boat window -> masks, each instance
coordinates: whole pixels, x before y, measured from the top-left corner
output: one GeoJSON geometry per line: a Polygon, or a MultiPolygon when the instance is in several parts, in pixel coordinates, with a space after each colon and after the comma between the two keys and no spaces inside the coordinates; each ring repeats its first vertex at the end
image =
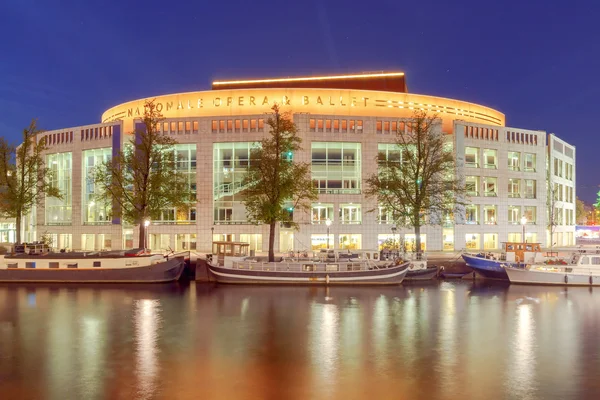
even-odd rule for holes
{"type": "Polygon", "coordinates": [[[72,264],[67,264],[67,268],[78,268],[78,264],[76,263],[72,264]]]}
{"type": "Polygon", "coordinates": [[[7,268],[18,268],[18,263],[8,263],[7,266],[7,268]]]}
{"type": "Polygon", "coordinates": [[[59,262],[49,262],[49,268],[59,268],[59,262]]]}
{"type": "Polygon", "coordinates": [[[585,256],[581,258],[581,264],[589,264],[589,258],[586,256],[585,256]]]}
{"type": "Polygon", "coordinates": [[[33,262],[26,262],[26,266],[24,267],[29,268],[35,268],[36,265],[35,264],[37,263],[33,262]]]}
{"type": "Polygon", "coordinates": [[[101,267],[101,261],[94,261],[93,263],[93,267],[101,267]]]}
{"type": "Polygon", "coordinates": [[[600,257],[591,257],[592,263],[592,265],[600,265],[600,257]]]}
{"type": "Polygon", "coordinates": [[[337,264],[327,264],[326,267],[326,271],[338,271],[339,269],[339,265],[337,264]]]}
{"type": "Polygon", "coordinates": [[[314,271],[315,269],[315,265],[311,264],[304,264],[303,266],[303,270],[306,271],[314,271]]]}

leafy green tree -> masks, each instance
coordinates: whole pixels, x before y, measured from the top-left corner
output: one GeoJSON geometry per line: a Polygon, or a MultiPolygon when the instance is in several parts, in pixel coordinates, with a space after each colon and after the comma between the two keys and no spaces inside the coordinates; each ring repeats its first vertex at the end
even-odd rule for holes
{"type": "Polygon", "coordinates": [[[186,175],[178,170],[174,146],[179,142],[158,130],[158,124],[163,120],[153,101],[146,101],[142,121],[143,128],[136,130],[129,144],[112,159],[97,166],[92,172],[92,178],[99,188],[98,197],[107,196],[113,201],[113,211],[120,216],[125,222],[139,226],[139,246],[146,242],[146,232],[145,221],[159,219],[162,210],[172,207],[188,210],[190,202],[195,202],[186,175]]]}
{"type": "Polygon", "coordinates": [[[576,198],[576,223],[580,225],[582,225],[586,224],[587,220],[586,211],[586,204],[581,200],[577,197],[576,198]]]}
{"type": "Polygon", "coordinates": [[[366,180],[366,196],[377,199],[380,206],[392,215],[397,225],[415,228],[417,253],[421,248],[420,230],[426,220],[431,224],[441,224],[445,216],[452,215],[458,206],[465,204],[464,197],[467,191],[463,182],[456,176],[454,153],[441,129],[441,120],[435,115],[429,115],[424,111],[416,111],[409,121],[405,132],[398,132],[396,136],[394,156],[390,157],[383,153],[378,154],[378,171],[366,180]]]}
{"type": "Polygon", "coordinates": [[[51,184],[53,175],[50,169],[45,166],[44,157],[44,152],[47,148],[44,137],[38,141],[38,136],[43,132],[37,128],[37,120],[32,120],[29,126],[23,130],[22,142],[18,147],[7,142],[4,138],[0,138],[0,212],[4,217],[15,218],[16,226],[16,243],[21,244],[21,228],[23,216],[31,212],[34,206],[42,201],[45,196],[61,198],[60,190],[51,184]]]}
{"type": "Polygon", "coordinates": [[[312,183],[311,177],[310,164],[293,161],[293,155],[301,149],[301,139],[296,135],[297,129],[288,113],[282,114],[278,105],[272,107],[273,113],[266,123],[270,128],[270,135],[264,138],[255,146],[251,149],[249,169],[243,184],[247,187],[244,201],[248,217],[251,222],[268,224],[270,228],[269,237],[269,262],[274,262],[274,243],[276,226],[277,222],[285,223],[297,228],[297,224],[293,220],[293,210],[310,208],[310,202],[317,199],[317,193],[312,183]]]}

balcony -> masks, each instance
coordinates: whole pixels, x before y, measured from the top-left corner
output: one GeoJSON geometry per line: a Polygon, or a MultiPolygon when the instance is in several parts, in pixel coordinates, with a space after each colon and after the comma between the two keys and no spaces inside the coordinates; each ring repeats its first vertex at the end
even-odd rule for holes
{"type": "Polygon", "coordinates": [[[484,197],[497,197],[497,193],[495,191],[493,191],[488,192],[484,192],[484,197]]]}
{"type": "Polygon", "coordinates": [[[479,196],[479,192],[478,191],[474,191],[470,190],[472,191],[467,190],[467,195],[471,197],[477,197],[479,196]]]}
{"type": "Polygon", "coordinates": [[[519,193],[510,193],[509,191],[508,196],[510,198],[519,198],[521,197],[519,193]]]}
{"type": "Polygon", "coordinates": [[[359,189],[349,189],[335,188],[337,189],[331,188],[318,188],[318,193],[323,194],[361,194],[361,190],[359,189]]]}

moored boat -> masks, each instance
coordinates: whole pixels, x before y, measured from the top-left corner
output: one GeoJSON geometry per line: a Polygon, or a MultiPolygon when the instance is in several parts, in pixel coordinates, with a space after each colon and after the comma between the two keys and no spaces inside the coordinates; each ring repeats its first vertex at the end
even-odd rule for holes
{"type": "Polygon", "coordinates": [[[54,253],[49,252],[41,245],[29,245],[31,252],[20,254],[3,256],[0,260],[0,282],[49,282],[72,283],[153,283],[174,281],[179,279],[184,268],[185,258],[184,254],[168,256],[146,254],[143,250],[136,251],[88,252],[54,253]]]}
{"type": "Polygon", "coordinates": [[[422,253],[414,253],[409,256],[409,270],[405,278],[405,281],[416,281],[431,280],[437,277],[440,269],[436,266],[429,266],[427,259],[426,254],[422,253]]]}
{"type": "Polygon", "coordinates": [[[505,267],[518,267],[523,265],[528,262],[533,262],[541,256],[541,248],[539,243],[504,242],[501,253],[484,252],[476,254],[468,253],[463,253],[462,256],[467,266],[471,268],[484,277],[490,279],[509,280],[505,269],[505,267]]]}
{"type": "Polygon", "coordinates": [[[506,268],[506,272],[511,283],[522,284],[554,285],[567,286],[600,286],[600,255],[597,256],[579,253],[574,253],[566,259],[549,260],[544,263],[535,263],[526,265],[525,268],[506,268]]]}
{"type": "Polygon", "coordinates": [[[219,283],[254,284],[299,284],[322,285],[396,285],[401,283],[408,271],[409,261],[402,261],[390,262],[384,265],[378,264],[370,260],[326,261],[313,261],[309,260],[303,261],[287,260],[280,262],[263,262],[247,259],[248,244],[237,242],[214,242],[213,247],[213,254],[207,257],[207,266],[212,277],[219,283]]]}

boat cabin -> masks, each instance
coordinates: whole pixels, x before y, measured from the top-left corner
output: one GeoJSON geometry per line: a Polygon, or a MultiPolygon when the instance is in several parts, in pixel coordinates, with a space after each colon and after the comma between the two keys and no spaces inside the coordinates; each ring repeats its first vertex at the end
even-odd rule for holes
{"type": "Polygon", "coordinates": [[[242,258],[248,256],[249,243],[243,242],[221,241],[215,241],[212,245],[212,254],[217,258],[219,265],[225,265],[225,257],[238,257],[242,258]]]}
{"type": "Polygon", "coordinates": [[[541,247],[540,243],[524,242],[502,242],[502,252],[501,259],[517,262],[521,262],[525,261],[526,253],[541,253],[541,247]]]}

